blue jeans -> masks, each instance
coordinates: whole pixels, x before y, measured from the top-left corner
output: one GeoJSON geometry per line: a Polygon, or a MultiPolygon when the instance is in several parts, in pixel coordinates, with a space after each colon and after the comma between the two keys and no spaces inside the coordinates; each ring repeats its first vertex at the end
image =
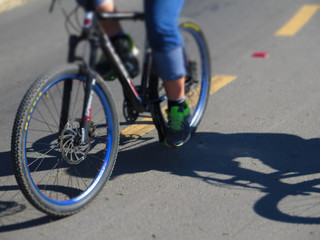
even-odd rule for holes
{"type": "Polygon", "coordinates": [[[154,60],[158,76],[165,80],[175,80],[187,74],[186,73],[184,62],[183,49],[182,47],[183,43],[181,35],[178,26],[179,17],[183,4],[184,0],[144,0],[144,6],[146,17],[146,26],[148,38],[153,51],[154,60]]]}
{"type": "MultiPolygon", "coordinates": [[[[154,60],[158,76],[164,80],[175,80],[187,74],[184,63],[183,48],[183,42],[178,26],[179,17],[184,1],[185,0],[144,0],[144,7],[146,18],[146,27],[148,39],[153,51],[154,60]]],[[[96,7],[103,3],[105,0],[94,0],[96,7]]]]}

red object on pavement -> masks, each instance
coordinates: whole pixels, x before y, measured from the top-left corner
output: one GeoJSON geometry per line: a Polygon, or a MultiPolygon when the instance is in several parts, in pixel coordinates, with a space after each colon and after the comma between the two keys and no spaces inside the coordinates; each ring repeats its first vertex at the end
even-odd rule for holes
{"type": "Polygon", "coordinates": [[[266,52],[254,52],[252,55],[253,58],[265,58],[269,56],[270,55],[266,52]]]}

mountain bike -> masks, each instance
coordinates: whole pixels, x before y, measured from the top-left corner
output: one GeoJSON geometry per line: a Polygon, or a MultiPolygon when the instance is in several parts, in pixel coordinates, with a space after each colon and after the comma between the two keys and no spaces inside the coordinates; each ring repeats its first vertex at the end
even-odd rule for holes
{"type": "MultiPolygon", "coordinates": [[[[17,182],[23,194],[35,208],[49,215],[56,217],[68,216],[79,211],[95,198],[111,175],[117,156],[119,141],[119,126],[116,108],[107,84],[95,70],[97,55],[99,49],[107,56],[122,86],[124,97],[123,107],[126,120],[131,123],[136,121],[141,113],[150,112],[157,131],[160,143],[164,140],[167,123],[164,108],[166,104],[166,96],[161,82],[155,72],[152,60],[152,51],[146,40],[140,86],[135,86],[114,48],[109,38],[104,33],[98,21],[107,19],[128,20],[144,20],[144,12],[128,12],[104,13],[95,11],[91,5],[87,4],[85,11],[81,34],[70,34],[69,45],[68,63],[53,69],[39,77],[31,86],[23,98],[16,115],[12,133],[11,152],[14,171],[17,182]],[[89,59],[78,55],[77,48],[81,42],[87,42],[90,47],[89,59]]],[[[191,109],[191,116],[190,127],[194,133],[204,114],[209,96],[210,84],[210,62],[209,51],[202,30],[194,21],[181,21],[180,28],[184,39],[185,59],[185,65],[188,73],[185,84],[186,97],[191,109]]]]}

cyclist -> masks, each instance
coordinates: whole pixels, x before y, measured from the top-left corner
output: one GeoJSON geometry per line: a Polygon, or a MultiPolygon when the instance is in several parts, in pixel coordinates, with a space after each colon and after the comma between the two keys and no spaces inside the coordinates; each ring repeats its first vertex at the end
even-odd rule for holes
{"type": "MultiPolygon", "coordinates": [[[[184,92],[184,86],[186,71],[184,63],[184,59],[182,45],[182,38],[178,26],[178,21],[184,0],[145,0],[144,5],[146,20],[146,29],[151,48],[153,49],[153,56],[157,73],[159,77],[163,80],[164,85],[168,99],[168,127],[166,132],[165,145],[169,147],[178,147],[183,145],[190,137],[189,119],[190,111],[188,104],[185,99],[184,92]]],[[[101,22],[103,29],[110,38],[129,73],[133,77],[137,75],[139,70],[137,61],[132,50],[132,42],[128,36],[124,33],[119,22],[115,20],[110,20],[101,22]]],[[[108,12],[115,12],[115,7],[114,0],[94,0],[94,4],[99,11],[108,12]]],[[[106,64],[107,59],[103,58],[97,65],[97,72],[104,74],[103,69],[107,69],[106,64]]]]}

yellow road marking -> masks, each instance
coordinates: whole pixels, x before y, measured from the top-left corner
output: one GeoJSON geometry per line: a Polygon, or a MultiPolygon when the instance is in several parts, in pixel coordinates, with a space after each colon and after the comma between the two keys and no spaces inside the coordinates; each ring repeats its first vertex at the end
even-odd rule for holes
{"type": "Polygon", "coordinates": [[[210,94],[212,94],[220,89],[229,83],[237,78],[236,76],[228,75],[217,75],[211,78],[211,85],[210,94]]]}
{"type": "Polygon", "coordinates": [[[26,2],[30,0],[0,0],[0,13],[6,11],[10,10],[25,3],[26,2]]]}
{"type": "Polygon", "coordinates": [[[151,117],[147,117],[139,121],[142,123],[140,124],[134,124],[128,127],[121,131],[121,135],[132,138],[138,138],[149,132],[155,128],[152,121],[153,121],[151,117]]]}
{"type": "Polygon", "coordinates": [[[286,24],[275,33],[275,36],[292,36],[296,34],[312,17],[320,8],[320,5],[304,5],[286,24]]]}
{"type": "MultiPolygon", "coordinates": [[[[155,128],[151,117],[147,117],[138,122],[140,123],[138,124],[134,124],[128,127],[121,131],[121,135],[131,138],[138,138],[149,132],[155,128]]],[[[217,75],[211,78],[211,85],[210,94],[212,94],[220,89],[232,81],[236,79],[236,76],[222,75],[217,75]]],[[[193,106],[195,101],[192,101],[192,99],[188,102],[190,106],[193,106]]],[[[197,89],[194,91],[198,91],[197,89]]]]}

